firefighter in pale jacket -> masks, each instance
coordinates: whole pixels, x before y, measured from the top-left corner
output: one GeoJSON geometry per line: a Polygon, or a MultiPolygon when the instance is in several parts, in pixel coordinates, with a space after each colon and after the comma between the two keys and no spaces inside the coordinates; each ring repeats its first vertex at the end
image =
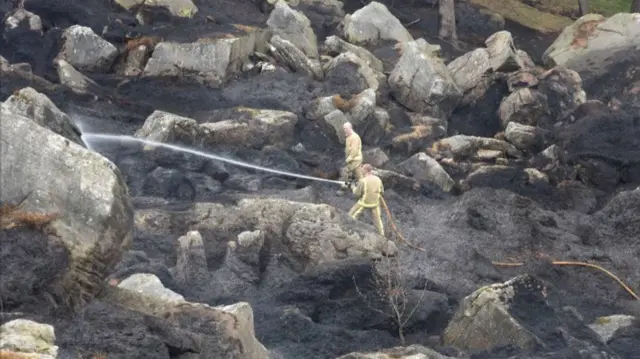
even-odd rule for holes
{"type": "Polygon", "coordinates": [[[377,175],[373,174],[373,167],[369,164],[364,164],[362,167],[363,177],[358,181],[357,185],[352,185],[352,191],[358,200],[348,213],[353,219],[357,219],[364,209],[369,209],[371,212],[373,222],[380,235],[384,236],[384,229],[381,214],[381,197],[384,192],[384,187],[382,181],[377,175]]]}
{"type": "MultiPolygon", "coordinates": [[[[360,136],[353,131],[352,123],[346,122],[343,126],[345,134],[345,165],[341,170],[341,180],[346,183],[354,180],[356,181],[362,178],[362,164],[363,160],[362,151],[362,145],[360,136]]],[[[339,195],[343,194],[343,191],[347,188],[345,183],[337,194],[339,195]]]]}

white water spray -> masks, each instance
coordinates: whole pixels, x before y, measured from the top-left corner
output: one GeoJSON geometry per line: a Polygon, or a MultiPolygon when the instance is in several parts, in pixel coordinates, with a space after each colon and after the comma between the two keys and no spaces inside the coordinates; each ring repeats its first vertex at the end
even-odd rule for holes
{"type": "Polygon", "coordinates": [[[71,120],[73,124],[77,129],[80,133],[80,136],[87,149],[94,151],[94,148],[90,145],[89,141],[85,138],[85,133],[87,133],[88,129],[84,122],[77,116],[75,115],[70,115],[71,120]]]}
{"type": "MultiPolygon", "coordinates": [[[[231,164],[238,166],[275,174],[302,179],[337,184],[342,184],[345,182],[326,179],[310,176],[284,171],[272,169],[235,160],[219,156],[191,148],[138,138],[132,136],[94,133],[85,133],[82,137],[86,143],[98,140],[104,141],[137,143],[152,146],[161,147],[185,153],[189,153],[198,156],[231,164]]],[[[86,146],[90,149],[92,147],[86,146]]]]}

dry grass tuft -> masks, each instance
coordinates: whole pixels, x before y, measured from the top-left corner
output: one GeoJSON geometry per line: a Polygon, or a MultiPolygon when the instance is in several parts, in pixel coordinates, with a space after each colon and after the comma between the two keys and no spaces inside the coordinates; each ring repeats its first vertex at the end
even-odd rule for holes
{"type": "Polygon", "coordinates": [[[352,98],[348,100],[344,99],[341,95],[336,95],[332,98],[334,106],[338,109],[343,112],[349,112],[356,104],[355,97],[352,98]]]}
{"type": "Polygon", "coordinates": [[[162,41],[161,37],[149,36],[144,36],[132,39],[131,39],[126,42],[126,50],[131,51],[138,48],[140,46],[144,45],[148,51],[153,51],[158,43],[162,41]]]}
{"type": "Polygon", "coordinates": [[[33,359],[37,357],[37,356],[33,354],[21,353],[12,351],[4,350],[0,350],[0,359],[33,359]]]}
{"type": "Polygon", "coordinates": [[[251,33],[256,31],[257,29],[256,27],[239,24],[233,24],[232,26],[236,29],[242,31],[246,33],[251,33]]]}
{"type": "Polygon", "coordinates": [[[41,213],[24,211],[21,208],[27,197],[26,197],[17,204],[2,204],[0,207],[0,229],[25,228],[41,230],[52,221],[58,217],[59,213],[41,213]]]}

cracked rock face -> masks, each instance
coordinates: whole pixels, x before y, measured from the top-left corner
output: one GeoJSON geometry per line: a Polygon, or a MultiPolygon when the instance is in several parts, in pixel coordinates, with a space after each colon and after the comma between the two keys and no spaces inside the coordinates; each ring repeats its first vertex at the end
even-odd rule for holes
{"type": "Polygon", "coordinates": [[[11,140],[2,140],[3,166],[0,198],[3,202],[13,200],[18,196],[28,196],[25,202],[25,208],[47,213],[61,213],[51,225],[70,252],[72,260],[69,270],[60,282],[68,304],[80,305],[91,299],[99,289],[99,282],[106,277],[120,259],[124,249],[130,245],[132,239],[133,209],[127,188],[119,169],[107,159],[78,145],[31,120],[9,111],[6,105],[2,107],[1,133],[11,140]],[[41,180],[48,177],[48,181],[41,180]]]}
{"type": "Polygon", "coordinates": [[[462,93],[455,82],[444,62],[437,56],[431,46],[423,38],[402,44],[402,55],[389,77],[389,82],[393,96],[401,103],[416,112],[422,113],[439,118],[446,118],[450,116],[462,97],[462,93]]]}
{"type": "Polygon", "coordinates": [[[75,25],[65,30],[63,34],[65,40],[59,58],[65,60],[75,68],[83,71],[94,72],[108,72],[113,64],[118,54],[116,47],[93,32],[91,28],[78,25],[75,25]]]}
{"type": "Polygon", "coordinates": [[[414,40],[410,34],[396,17],[392,15],[384,4],[375,1],[349,15],[346,15],[343,21],[343,34],[347,41],[353,44],[358,44],[373,43],[382,40],[392,40],[400,42],[410,41],[414,40]]]}
{"type": "Polygon", "coordinates": [[[282,39],[290,42],[303,52],[305,56],[311,59],[318,59],[319,57],[317,40],[316,35],[311,26],[309,19],[301,12],[291,9],[286,1],[280,0],[276,2],[275,7],[272,11],[268,20],[267,24],[274,33],[282,39]]]}
{"type": "Polygon", "coordinates": [[[620,13],[607,18],[599,14],[588,14],[582,17],[572,24],[566,27],[554,42],[544,53],[543,60],[547,66],[552,67],[559,65],[576,71],[584,78],[590,80],[610,70],[617,63],[633,57],[633,51],[628,51],[640,45],[640,23],[634,14],[620,13]]]}

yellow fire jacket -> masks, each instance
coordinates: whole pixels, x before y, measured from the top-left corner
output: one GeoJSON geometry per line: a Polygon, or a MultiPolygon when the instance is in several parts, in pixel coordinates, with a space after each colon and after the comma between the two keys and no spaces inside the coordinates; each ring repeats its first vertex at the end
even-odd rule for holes
{"type": "Polygon", "coordinates": [[[357,161],[362,162],[363,158],[362,153],[362,149],[361,138],[357,133],[353,132],[351,135],[346,138],[345,145],[345,158],[346,158],[345,162],[348,164],[352,162],[357,161]]]}
{"type": "Polygon", "coordinates": [[[380,198],[384,191],[384,187],[382,182],[380,178],[375,175],[371,174],[366,176],[359,180],[358,184],[353,190],[354,195],[359,198],[358,204],[366,208],[372,208],[376,207],[380,205],[380,198]]]}

